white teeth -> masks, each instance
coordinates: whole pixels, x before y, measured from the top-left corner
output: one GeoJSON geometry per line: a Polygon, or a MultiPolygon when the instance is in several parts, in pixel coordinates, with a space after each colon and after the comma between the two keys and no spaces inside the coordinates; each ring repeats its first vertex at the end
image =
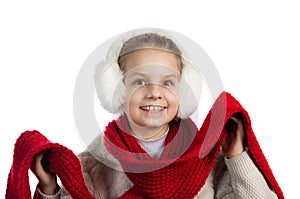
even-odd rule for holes
{"type": "Polygon", "coordinates": [[[164,107],[158,106],[145,106],[143,107],[140,108],[147,111],[160,111],[164,110],[164,107]]]}

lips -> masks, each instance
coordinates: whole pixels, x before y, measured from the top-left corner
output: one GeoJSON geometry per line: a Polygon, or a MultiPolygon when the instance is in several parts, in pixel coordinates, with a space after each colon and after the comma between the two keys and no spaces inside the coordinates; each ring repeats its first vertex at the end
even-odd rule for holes
{"type": "Polygon", "coordinates": [[[145,111],[162,111],[167,107],[156,105],[150,105],[146,106],[142,106],[139,108],[145,111]]]}

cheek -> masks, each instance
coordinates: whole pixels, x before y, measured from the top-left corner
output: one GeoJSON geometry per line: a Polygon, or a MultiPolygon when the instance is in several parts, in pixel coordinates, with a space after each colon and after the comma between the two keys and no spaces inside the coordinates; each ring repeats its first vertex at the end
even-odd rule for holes
{"type": "Polygon", "coordinates": [[[167,90],[169,91],[165,93],[167,94],[165,95],[169,105],[171,105],[175,108],[176,106],[178,109],[179,105],[179,101],[178,94],[177,90],[167,90]]]}
{"type": "Polygon", "coordinates": [[[131,108],[138,107],[140,103],[143,98],[143,97],[142,93],[137,90],[139,89],[134,89],[136,90],[127,90],[125,100],[126,108],[128,111],[129,107],[131,108]]]}
{"type": "Polygon", "coordinates": [[[171,103],[173,107],[177,109],[179,108],[179,101],[177,97],[173,97],[170,101],[169,99],[170,103],[170,105],[171,103]]]}

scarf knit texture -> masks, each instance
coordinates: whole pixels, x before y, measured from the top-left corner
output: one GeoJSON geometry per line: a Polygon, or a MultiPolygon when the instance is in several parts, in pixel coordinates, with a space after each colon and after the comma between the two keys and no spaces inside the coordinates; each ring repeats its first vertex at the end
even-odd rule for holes
{"type": "Polygon", "coordinates": [[[82,198],[90,199],[94,198],[88,190],[85,184],[80,162],[78,158],[72,151],[65,147],[61,145],[56,143],[52,143],[44,136],[40,133],[36,130],[32,131],[27,131],[21,134],[17,140],[15,144],[14,154],[13,159],[13,163],[9,174],[5,199],[31,199],[31,193],[29,184],[29,180],[28,171],[31,165],[31,163],[35,155],[46,150],[50,152],[48,157],[51,165],[54,171],[60,179],[62,183],[66,189],[73,199],[84,199],[82,198]]]}
{"type": "MultiPolygon", "coordinates": [[[[181,120],[174,120],[169,123],[169,132],[165,142],[164,150],[159,160],[149,156],[132,135],[125,115],[109,123],[104,133],[104,143],[107,149],[120,163],[128,178],[133,182],[133,186],[119,198],[124,199],[137,198],[194,198],[202,188],[213,167],[221,148],[227,137],[229,132],[225,126],[226,123],[232,115],[237,114],[242,118],[244,127],[246,143],[253,161],[265,178],[269,186],[277,195],[279,199],[284,199],[283,194],[273,174],[252,130],[250,118],[245,109],[229,93],[223,92],[216,100],[203,123],[202,127],[198,130],[194,123],[189,119],[181,120]]],[[[49,160],[55,172],[60,179],[66,190],[74,199],[78,198],[93,198],[86,188],[81,170],[80,162],[73,152],[61,145],[52,143],[40,133],[36,131],[28,131],[20,135],[15,145],[13,164],[9,176],[7,185],[6,198],[11,199],[31,199],[28,175],[28,171],[34,155],[46,149],[51,151],[49,160]]]]}

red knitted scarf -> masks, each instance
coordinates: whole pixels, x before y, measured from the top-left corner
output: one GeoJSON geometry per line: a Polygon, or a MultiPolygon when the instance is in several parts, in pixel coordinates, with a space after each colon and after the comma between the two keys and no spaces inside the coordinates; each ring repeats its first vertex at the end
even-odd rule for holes
{"type": "MultiPolygon", "coordinates": [[[[262,152],[251,127],[250,119],[247,113],[237,101],[230,95],[224,92],[219,96],[206,118],[200,130],[198,130],[191,120],[173,121],[170,124],[170,128],[169,133],[166,139],[164,151],[159,160],[151,158],[140,146],[130,133],[126,118],[122,117],[118,120],[114,121],[109,124],[105,133],[105,144],[110,153],[114,155],[120,162],[129,179],[133,182],[134,186],[119,198],[126,198],[124,199],[137,198],[191,198],[195,197],[202,187],[212,168],[228,133],[224,127],[225,124],[232,114],[238,113],[242,116],[246,132],[246,139],[252,159],[267,181],[269,185],[275,192],[280,199],[284,198],[283,194],[273,175],[265,157],[262,152]]],[[[61,145],[51,142],[37,131],[27,131],[20,136],[15,145],[13,164],[9,173],[6,194],[7,199],[31,199],[28,172],[32,160],[36,154],[46,149],[50,151],[49,161],[67,191],[74,199],[93,198],[86,187],[84,183],[80,162],[73,152],[61,145]]]]}
{"type": "Polygon", "coordinates": [[[50,153],[49,160],[56,174],[57,174],[65,188],[72,197],[74,199],[90,199],[94,198],[89,192],[84,182],[84,180],[79,159],[72,151],[61,145],[56,143],[51,143],[47,138],[37,131],[26,131],[20,135],[15,144],[13,162],[8,178],[6,193],[5,199],[30,199],[31,195],[28,172],[30,166],[33,159],[36,154],[47,149],[50,153]]]}
{"type": "Polygon", "coordinates": [[[247,113],[239,103],[229,94],[224,92],[219,96],[206,118],[200,130],[199,131],[190,119],[178,121],[172,121],[169,125],[169,132],[165,142],[165,148],[159,160],[152,158],[141,148],[136,139],[132,136],[125,116],[121,117],[116,121],[111,122],[108,126],[105,132],[105,146],[112,155],[119,160],[123,169],[128,177],[133,182],[134,186],[121,196],[122,199],[131,198],[194,198],[201,189],[205,182],[213,166],[223,144],[229,132],[223,127],[232,114],[238,113],[242,117],[246,132],[247,145],[253,160],[256,165],[262,173],[270,186],[275,192],[279,198],[284,198],[283,194],[273,175],[265,157],[262,152],[251,127],[250,119],[247,113]]]}

